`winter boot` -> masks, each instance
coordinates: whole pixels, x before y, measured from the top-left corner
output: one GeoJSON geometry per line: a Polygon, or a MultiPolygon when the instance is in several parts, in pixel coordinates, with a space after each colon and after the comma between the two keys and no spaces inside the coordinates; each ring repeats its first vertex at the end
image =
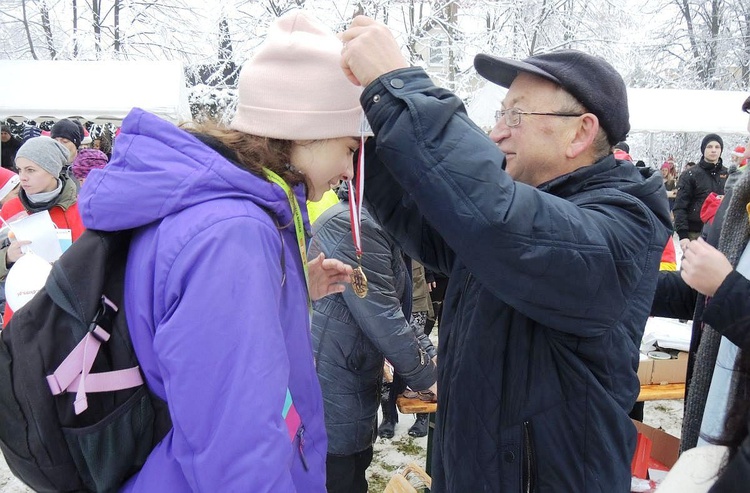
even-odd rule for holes
{"type": "Polygon", "coordinates": [[[428,433],[429,419],[429,415],[426,413],[417,413],[415,422],[408,431],[408,434],[413,437],[425,437],[428,433]]]}
{"type": "Polygon", "coordinates": [[[395,402],[392,402],[390,389],[391,385],[390,383],[385,383],[381,392],[381,404],[383,419],[378,429],[378,435],[380,438],[387,439],[393,438],[395,431],[395,425],[398,420],[397,416],[397,412],[395,408],[395,402]]]}
{"type": "Polygon", "coordinates": [[[382,439],[390,439],[394,437],[395,431],[395,426],[396,422],[391,418],[384,417],[383,421],[380,425],[378,429],[378,436],[382,439]]]}

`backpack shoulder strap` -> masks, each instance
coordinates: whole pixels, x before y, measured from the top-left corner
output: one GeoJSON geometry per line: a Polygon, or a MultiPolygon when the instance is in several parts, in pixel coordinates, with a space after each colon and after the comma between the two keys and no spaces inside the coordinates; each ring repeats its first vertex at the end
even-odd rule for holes
{"type": "MultiPolygon", "coordinates": [[[[86,393],[119,390],[143,385],[143,379],[138,366],[109,372],[90,373],[92,367],[101,346],[109,341],[114,327],[114,320],[119,310],[117,304],[108,298],[105,292],[115,284],[124,282],[124,269],[127,259],[131,231],[106,232],[87,230],[69,249],[54,266],[45,286],[46,291],[54,303],[79,322],[72,328],[74,340],[81,341],[46,380],[54,396],[67,391],[76,392],[75,411],[78,415],[88,407],[86,393]]],[[[116,286],[119,293],[123,286],[116,286]]]]}

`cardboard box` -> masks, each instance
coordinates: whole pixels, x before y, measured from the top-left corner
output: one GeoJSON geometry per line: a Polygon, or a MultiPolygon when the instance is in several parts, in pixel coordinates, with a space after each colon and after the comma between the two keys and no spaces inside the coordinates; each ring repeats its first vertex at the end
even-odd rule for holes
{"type": "Polygon", "coordinates": [[[653,364],[654,360],[648,358],[646,359],[642,359],[640,360],[637,374],[641,385],[649,385],[651,382],[651,378],[653,371],[653,364]]]}
{"type": "Polygon", "coordinates": [[[641,385],[676,383],[685,383],[687,369],[688,353],[681,351],[677,353],[677,358],[673,358],[668,360],[661,360],[651,359],[640,361],[638,371],[638,375],[641,385]]]}
{"type": "MultiPolygon", "coordinates": [[[[664,477],[664,472],[651,467],[654,460],[668,468],[672,467],[678,459],[680,443],[679,439],[663,431],[634,420],[633,422],[636,427],[637,431],[650,441],[650,455],[651,463],[648,468],[649,476],[651,480],[659,480],[664,477]]],[[[632,469],[635,471],[637,457],[634,457],[632,469]]]]}

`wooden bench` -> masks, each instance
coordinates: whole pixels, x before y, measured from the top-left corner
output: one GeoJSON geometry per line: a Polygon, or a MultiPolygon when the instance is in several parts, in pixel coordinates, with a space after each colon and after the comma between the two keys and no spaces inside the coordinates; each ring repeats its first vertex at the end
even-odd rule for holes
{"type": "Polygon", "coordinates": [[[662,384],[642,385],[637,401],[666,400],[683,399],[685,392],[685,383],[675,383],[671,384],[662,384]]]}
{"type": "Polygon", "coordinates": [[[429,413],[434,413],[437,408],[437,402],[428,402],[415,398],[407,398],[400,394],[397,398],[397,407],[402,414],[429,413]]]}
{"type": "MultiPolygon", "coordinates": [[[[685,383],[677,383],[675,384],[662,384],[642,385],[640,393],[637,401],[666,400],[683,399],[685,391],[685,383]]],[[[415,398],[409,399],[400,394],[397,398],[397,407],[402,414],[426,413],[434,413],[437,408],[437,403],[431,402],[426,402],[415,398]]]]}

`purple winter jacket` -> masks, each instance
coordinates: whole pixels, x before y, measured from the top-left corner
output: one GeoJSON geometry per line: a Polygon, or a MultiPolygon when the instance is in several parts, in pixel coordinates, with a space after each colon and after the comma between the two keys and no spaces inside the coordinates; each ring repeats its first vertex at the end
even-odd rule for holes
{"type": "MultiPolygon", "coordinates": [[[[125,119],[110,163],[102,170],[92,170],[77,201],[86,228],[109,231],[136,228],[130,249],[125,280],[125,308],[134,346],[149,387],[168,404],[174,427],[151,453],[143,469],[126,483],[123,491],[325,492],[326,440],[321,393],[313,362],[306,288],[288,199],[280,187],[241,169],[177,126],[136,108],[125,119]],[[269,214],[281,225],[292,225],[279,230],[269,214]],[[287,389],[294,404],[289,409],[287,389]]],[[[309,231],[302,186],[294,189],[309,231]]]]}

